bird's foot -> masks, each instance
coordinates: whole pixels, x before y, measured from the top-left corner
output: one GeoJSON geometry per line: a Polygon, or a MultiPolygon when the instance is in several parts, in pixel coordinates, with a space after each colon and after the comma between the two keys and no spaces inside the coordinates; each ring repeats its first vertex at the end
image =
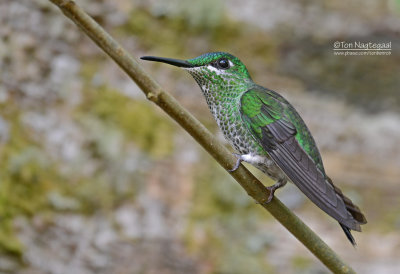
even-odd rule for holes
{"type": "Polygon", "coordinates": [[[274,185],[267,187],[266,187],[269,191],[269,196],[265,203],[269,204],[274,196],[275,191],[280,188],[286,185],[287,181],[285,180],[278,180],[274,185]]]}
{"type": "Polygon", "coordinates": [[[240,165],[243,160],[241,155],[236,153],[233,153],[233,154],[237,159],[236,163],[234,167],[231,169],[227,171],[232,172],[238,169],[240,165]]]}

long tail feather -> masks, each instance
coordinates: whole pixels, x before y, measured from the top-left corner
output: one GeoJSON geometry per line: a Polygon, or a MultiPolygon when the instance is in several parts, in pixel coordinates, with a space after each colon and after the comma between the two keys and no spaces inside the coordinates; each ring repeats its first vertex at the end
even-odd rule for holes
{"type": "MultiPolygon", "coordinates": [[[[328,177],[327,179],[330,184],[334,187],[334,189],[338,196],[340,196],[344,202],[347,210],[352,216],[359,224],[366,224],[367,222],[366,218],[359,208],[359,207],[354,204],[349,198],[344,195],[340,189],[335,186],[330,178],[328,177]]],[[[357,246],[354,238],[351,233],[351,229],[343,224],[339,223],[345,234],[347,238],[351,243],[353,246],[357,246]]],[[[361,231],[361,227],[359,230],[361,231]]]]}
{"type": "Polygon", "coordinates": [[[366,218],[359,208],[359,207],[354,204],[353,203],[349,198],[344,195],[340,189],[335,186],[330,178],[328,176],[328,182],[333,186],[336,193],[341,197],[345,204],[346,208],[350,213],[356,221],[357,221],[361,224],[366,224],[367,222],[366,218]]]}
{"type": "Polygon", "coordinates": [[[343,230],[346,236],[353,246],[356,246],[356,243],[354,238],[351,233],[350,229],[344,225],[340,223],[339,223],[343,230]]]}

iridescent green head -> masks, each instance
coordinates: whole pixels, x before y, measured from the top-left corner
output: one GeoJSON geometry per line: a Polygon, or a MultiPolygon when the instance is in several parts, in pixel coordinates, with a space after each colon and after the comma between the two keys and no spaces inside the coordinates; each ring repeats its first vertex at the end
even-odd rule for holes
{"type": "Polygon", "coordinates": [[[147,56],[141,57],[141,59],[145,60],[161,62],[180,67],[188,71],[198,83],[205,95],[209,95],[209,93],[222,93],[227,92],[231,93],[234,91],[240,92],[253,83],[246,67],[238,58],[228,53],[220,52],[210,52],[192,59],[186,60],[181,60],[166,58],[147,56]]]}

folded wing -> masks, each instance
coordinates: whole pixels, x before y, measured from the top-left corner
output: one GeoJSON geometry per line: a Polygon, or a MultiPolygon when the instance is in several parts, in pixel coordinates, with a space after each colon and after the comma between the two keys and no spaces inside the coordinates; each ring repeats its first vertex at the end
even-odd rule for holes
{"type": "Polygon", "coordinates": [[[325,173],[320,155],[313,139],[309,131],[300,117],[295,110],[284,98],[272,91],[257,86],[244,94],[241,99],[241,112],[242,118],[253,135],[292,182],[312,201],[325,212],[342,224],[354,230],[360,231],[360,224],[347,209],[345,203],[343,194],[336,191],[337,188],[333,185],[325,173]]]}

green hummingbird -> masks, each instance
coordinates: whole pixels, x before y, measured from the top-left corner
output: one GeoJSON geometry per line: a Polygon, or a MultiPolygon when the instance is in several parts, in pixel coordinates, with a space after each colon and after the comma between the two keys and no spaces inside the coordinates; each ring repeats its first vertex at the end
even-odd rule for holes
{"type": "Polygon", "coordinates": [[[360,209],[335,186],[325,172],[321,156],[313,137],[303,120],[293,106],[284,98],[274,91],[263,87],[254,83],[245,65],[236,57],[228,53],[220,52],[210,52],[192,59],[182,60],[150,56],[140,57],[144,60],[161,62],[183,68],[191,74],[200,87],[206,99],[209,108],[224,136],[236,151],[237,163],[230,171],[235,171],[242,161],[252,164],[277,182],[273,186],[267,187],[270,191],[268,202],[273,198],[275,190],[283,186],[289,181],[293,182],[311,201],[333,218],[338,221],[350,242],[356,245],[350,230],[361,231],[360,225],[368,223],[360,209]]]}

